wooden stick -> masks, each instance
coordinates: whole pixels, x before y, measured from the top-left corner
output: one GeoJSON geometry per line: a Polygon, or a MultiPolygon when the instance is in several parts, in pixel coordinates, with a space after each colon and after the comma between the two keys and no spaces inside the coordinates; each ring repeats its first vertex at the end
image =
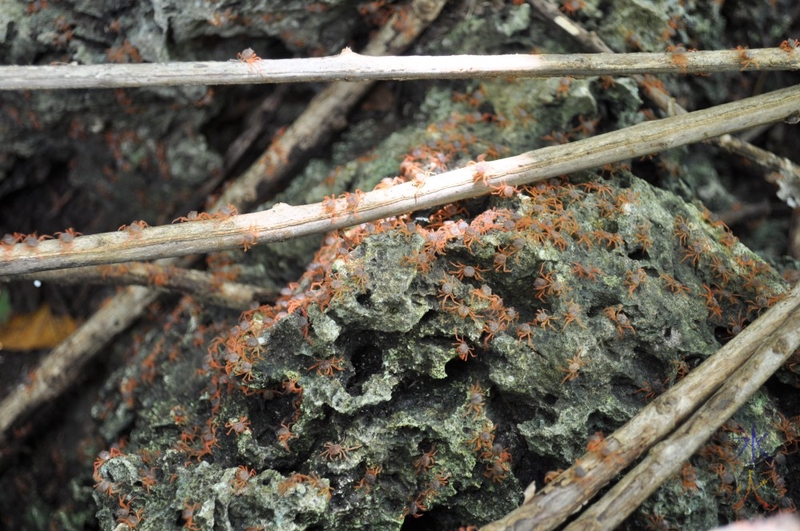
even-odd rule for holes
{"type": "Polygon", "coordinates": [[[791,55],[777,47],[747,50],[748,63],[745,69],[740,50],[648,53],[543,54],[429,56],[389,56],[381,57],[357,54],[346,47],[339,55],[322,58],[259,60],[247,63],[235,60],[223,61],[160,63],[33,66],[0,66],[0,90],[25,90],[193,85],[213,85],[388,80],[517,78],[574,76],[583,77],[603,75],[626,76],[637,74],[693,74],[750,70],[800,70],[800,55],[791,55]]]}
{"type": "MultiPolygon", "coordinates": [[[[249,309],[253,302],[261,303],[274,301],[278,295],[276,291],[256,286],[219,279],[212,273],[178,267],[172,264],[165,264],[133,262],[120,264],[116,266],[90,266],[64,270],[58,270],[20,275],[14,278],[15,281],[35,280],[65,284],[137,285],[148,286],[161,292],[173,292],[189,295],[199,302],[242,311],[249,309]]],[[[0,282],[8,282],[10,278],[0,278],[0,282]]]]}
{"type": "Polygon", "coordinates": [[[146,307],[157,299],[160,294],[155,290],[134,286],[106,301],[100,309],[86,322],[45,357],[35,369],[29,386],[25,388],[18,387],[12,390],[0,403],[0,441],[5,442],[10,429],[16,421],[37,407],[56,398],[83,376],[83,372],[87,363],[102,350],[107,340],[124,330],[143,313],[146,307]]]}
{"type": "Polygon", "coordinates": [[[77,237],[68,247],[55,240],[42,241],[34,249],[20,242],[0,256],[0,276],[90,265],[152,259],[251,246],[257,243],[276,242],[332,230],[486,194],[490,191],[486,184],[476,182],[476,171],[481,172],[490,186],[504,183],[514,186],[538,181],[695,142],[739,130],[785,119],[800,111],[800,85],[704,110],[640,124],[624,129],[562,145],[552,146],[512,157],[448,172],[427,179],[418,186],[411,182],[362,194],[355,207],[342,197],[326,205],[320,203],[298,206],[279,204],[267,211],[235,216],[225,220],[200,221],[141,229],[133,234],[124,231],[77,237]]]}
{"type": "MultiPolygon", "coordinates": [[[[253,163],[247,171],[237,178],[236,185],[227,189],[217,201],[218,205],[234,204],[240,209],[255,204],[259,197],[263,197],[290,170],[289,159],[296,161],[312,147],[317,145],[333,132],[343,129],[347,123],[347,114],[355,105],[373,86],[374,81],[363,81],[358,83],[340,82],[332,83],[314,97],[305,110],[283,134],[275,138],[267,151],[253,163]]],[[[364,49],[365,57],[398,54],[403,52],[441,11],[447,0],[416,0],[411,4],[403,7],[394,13],[380,31],[375,35],[364,49]]]]}

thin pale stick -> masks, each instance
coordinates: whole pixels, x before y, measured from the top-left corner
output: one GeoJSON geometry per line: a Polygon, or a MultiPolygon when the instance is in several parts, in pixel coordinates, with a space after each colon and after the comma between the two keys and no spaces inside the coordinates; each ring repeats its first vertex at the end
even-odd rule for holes
{"type": "MultiPolygon", "coordinates": [[[[179,267],[171,264],[164,265],[153,263],[134,262],[111,266],[92,266],[20,275],[14,281],[38,280],[42,282],[56,282],[60,285],[67,284],[128,285],[148,286],[161,292],[171,292],[189,295],[199,302],[242,311],[249,309],[253,302],[263,303],[276,300],[278,292],[257,286],[223,280],[211,273],[179,267]]],[[[0,282],[10,280],[1,277],[0,282]]]]}
{"type": "MultiPolygon", "coordinates": [[[[106,263],[152,259],[248,246],[258,243],[281,241],[432,207],[489,193],[489,187],[475,181],[477,164],[426,179],[419,187],[412,182],[363,194],[354,210],[345,199],[338,199],[330,210],[323,207],[322,203],[298,206],[280,204],[267,211],[236,216],[220,221],[201,221],[142,229],[134,238],[123,231],[78,237],[67,249],[55,240],[42,241],[34,250],[18,243],[0,257],[0,276],[106,263]]],[[[683,145],[766,123],[787,119],[800,111],[800,85],[704,110],[640,124],[624,129],[562,145],[552,146],[520,155],[480,164],[488,185],[521,185],[683,145]]]]}
{"type": "MultiPolygon", "coordinates": [[[[234,204],[241,209],[245,205],[252,205],[283,177],[290,167],[288,163],[290,159],[296,161],[311,148],[323,141],[330,133],[343,129],[347,123],[346,118],[348,113],[373,85],[375,81],[364,81],[359,83],[337,82],[329,85],[313,98],[301,116],[296,119],[284,134],[275,138],[267,151],[243,174],[237,178],[236,185],[227,189],[217,201],[218,205],[234,204]]],[[[394,14],[364,49],[365,57],[402,53],[440,12],[447,0],[417,0],[394,14]]]]}
{"type": "Polygon", "coordinates": [[[100,309],[86,322],[45,357],[35,369],[30,385],[24,388],[16,387],[0,403],[0,441],[5,441],[9,430],[15,421],[28,413],[34,408],[59,396],[77,380],[81,377],[87,362],[102,351],[107,339],[124,330],[143,313],[145,308],[157,299],[160,294],[154,290],[136,286],[127,288],[121,293],[106,301],[100,309]]]}
{"type": "Polygon", "coordinates": [[[0,66],[0,90],[25,90],[193,85],[216,85],[345,81],[350,82],[389,80],[519,78],[576,76],[583,77],[603,75],[620,76],[650,73],[692,74],[749,70],[800,70],[800,58],[775,47],[748,50],[746,68],[739,50],[611,54],[515,54],[511,55],[399,56],[379,57],[358,54],[346,48],[336,56],[318,58],[260,60],[249,63],[235,61],[78,65],[71,64],[47,66],[0,66]]]}
{"type": "Polygon", "coordinates": [[[246,117],[245,128],[228,147],[225,156],[224,168],[227,173],[235,165],[236,165],[246,152],[261,135],[266,126],[271,122],[274,115],[279,108],[282,101],[289,88],[288,86],[278,86],[269,95],[265,97],[255,110],[246,117]]]}

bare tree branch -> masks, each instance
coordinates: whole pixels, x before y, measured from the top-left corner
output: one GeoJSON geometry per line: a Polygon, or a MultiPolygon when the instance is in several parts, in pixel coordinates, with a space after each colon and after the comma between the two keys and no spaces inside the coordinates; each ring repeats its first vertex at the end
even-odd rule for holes
{"type": "Polygon", "coordinates": [[[43,241],[32,247],[24,243],[15,244],[0,257],[0,276],[72,267],[168,257],[242,247],[246,249],[257,243],[282,241],[436,206],[489,193],[489,186],[503,183],[516,186],[647,154],[763,124],[786,119],[800,111],[800,85],[704,110],[640,124],[624,129],[562,145],[547,147],[528,153],[447,172],[419,183],[409,182],[386,189],[314,204],[295,206],[279,204],[267,211],[235,216],[222,220],[212,220],[77,237],[67,246],[56,240],[43,241]],[[477,182],[476,176],[486,180],[486,184],[477,182]]]}
{"type": "Polygon", "coordinates": [[[664,73],[691,74],[748,70],[800,70],[800,56],[793,56],[777,47],[747,50],[746,61],[739,50],[618,54],[608,53],[586,54],[520,54],[493,56],[466,55],[446,56],[393,56],[381,57],[357,54],[346,47],[339,55],[321,58],[258,60],[251,62],[236,61],[79,65],[27,66],[0,66],[0,90],[24,90],[192,85],[217,85],[313,82],[437,79],[478,79],[504,77],[552,77],[569,76],[582,77],[602,75],[622,76],[664,73]]]}
{"type": "Polygon", "coordinates": [[[106,301],[94,315],[42,360],[33,372],[30,386],[23,388],[19,386],[10,392],[0,403],[0,440],[5,441],[14,422],[37,407],[59,396],[78,379],[82,377],[86,363],[101,351],[107,340],[124,330],[143,313],[146,307],[157,299],[160,294],[155,290],[134,286],[106,301]]]}
{"type": "Polygon", "coordinates": [[[800,313],[796,304],[789,311],[780,327],[769,335],[761,335],[762,342],[755,354],[724,382],[724,386],[668,438],[650,450],[649,455],[631,471],[600,500],[593,505],[566,529],[572,531],[589,528],[611,529],[617,526],[628,516],[667,479],[680,471],[682,463],[686,462],[718,428],[734,414],[781,366],[793,353],[800,343],[800,313]]]}
{"type": "MultiPolygon", "coordinates": [[[[148,286],[161,292],[174,292],[190,295],[199,302],[242,311],[249,309],[253,302],[261,303],[275,300],[279,294],[275,291],[260,287],[227,280],[217,274],[178,267],[172,264],[145,263],[135,262],[116,265],[92,266],[19,275],[13,281],[36,280],[66,284],[136,285],[148,286]]],[[[0,276],[0,282],[7,282],[12,279],[0,276]]]]}

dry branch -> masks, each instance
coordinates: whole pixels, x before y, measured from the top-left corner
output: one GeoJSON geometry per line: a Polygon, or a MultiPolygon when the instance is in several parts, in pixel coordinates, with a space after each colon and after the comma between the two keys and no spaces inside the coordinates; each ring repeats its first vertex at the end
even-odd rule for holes
{"type": "MultiPolygon", "coordinates": [[[[539,531],[554,529],[580,508],[615,476],[684,421],[690,415],[736,372],[742,379],[737,380],[737,385],[749,387],[754,386],[752,393],[782,364],[772,353],[772,349],[779,346],[781,360],[789,357],[800,341],[800,286],[793,289],[789,294],[673,387],[658,397],[621,428],[607,438],[607,443],[614,453],[614,459],[601,460],[597,455],[588,453],[578,459],[576,463],[520,507],[505,517],[482,528],[482,531],[526,530],[535,529],[539,531]],[[761,364],[753,357],[752,363],[747,361],[757,349],[770,349],[764,356],[770,363],[755,373],[752,364],[761,364]],[[579,465],[586,473],[577,483],[575,471],[579,465]],[[748,369],[739,369],[746,361],[748,369]],[[780,337],[777,343],[772,340],[780,337]]],[[[718,419],[711,432],[729,417],[718,419]]],[[[685,458],[669,463],[679,467],[685,458]]],[[[717,396],[710,403],[717,404],[721,399],[717,396]]],[[[612,528],[604,523],[598,529],[612,528]]],[[[736,394],[736,400],[747,400],[741,396],[736,394]]],[[[655,488],[661,483],[653,483],[655,488]]]]}
{"type": "MultiPolygon", "coordinates": [[[[314,97],[302,114],[282,135],[275,138],[267,151],[243,174],[237,178],[235,186],[228,188],[217,201],[218,205],[234,204],[240,209],[255,204],[259,196],[263,197],[275,183],[283,177],[290,167],[290,160],[297,162],[303,154],[320,143],[332,132],[343,129],[346,125],[346,116],[353,107],[368,91],[375,81],[364,81],[359,83],[337,82],[331,84],[314,97]]],[[[440,12],[446,2],[442,0],[416,0],[404,9],[405,13],[395,12],[364,49],[365,57],[401,54],[440,12]],[[402,31],[398,31],[398,23],[402,18],[402,31]]]]}
{"type": "MultiPolygon", "coordinates": [[[[242,311],[249,309],[253,302],[262,303],[276,300],[278,295],[277,291],[255,286],[221,279],[211,273],[178,267],[172,264],[142,263],[123,263],[117,266],[93,266],[20,275],[14,278],[15,281],[35,280],[65,284],[132,285],[147,286],[162,292],[173,292],[189,295],[199,302],[242,311]]],[[[0,282],[8,282],[9,278],[0,278],[0,282]]]]}
{"type": "MultiPolygon", "coordinates": [[[[257,84],[274,83],[440,79],[475,79],[511,77],[523,78],[572,76],[581,77],[604,75],[619,76],[666,73],[679,74],[693,74],[717,72],[736,72],[745,69],[738,50],[700,51],[683,53],[567,54],[515,54],[495,56],[466,55],[446,56],[398,56],[374,57],[358,54],[346,47],[339,55],[322,58],[260,60],[252,63],[235,61],[78,65],[71,64],[47,66],[0,66],[0,90],[19,90],[199,85],[257,84]]],[[[748,70],[800,70],[800,56],[795,57],[776,47],[748,50],[748,70]]]]}
{"type": "MultiPolygon", "coordinates": [[[[235,216],[225,220],[198,221],[143,229],[134,236],[124,231],[77,237],[69,247],[55,240],[43,241],[33,250],[22,242],[0,256],[0,276],[98,264],[153,259],[249,246],[254,244],[281,241],[437,206],[488,193],[488,186],[475,183],[475,169],[469,166],[427,179],[421,186],[409,183],[363,194],[354,212],[345,199],[338,199],[334,210],[323,208],[322,203],[298,206],[279,204],[267,211],[235,216]]],[[[800,85],[704,110],[640,124],[624,129],[562,145],[553,146],[484,164],[486,177],[490,185],[500,184],[521,185],[695,142],[739,130],[785,119],[800,110],[800,85]]]]}

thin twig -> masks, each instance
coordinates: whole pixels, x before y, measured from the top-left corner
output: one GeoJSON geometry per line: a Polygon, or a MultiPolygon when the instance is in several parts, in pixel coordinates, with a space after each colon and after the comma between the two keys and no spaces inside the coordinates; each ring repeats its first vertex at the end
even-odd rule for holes
{"type": "Polygon", "coordinates": [[[252,145],[260,135],[275,113],[278,109],[288,89],[286,85],[277,87],[274,91],[264,98],[258,106],[252,112],[248,113],[245,123],[245,128],[228,147],[225,156],[224,168],[225,172],[229,171],[237,164],[244,154],[252,145]]]}
{"type": "MultiPolygon", "coordinates": [[[[249,309],[253,302],[262,303],[274,301],[278,295],[277,291],[256,286],[225,280],[212,273],[183,268],[170,264],[145,263],[136,262],[116,265],[92,266],[19,275],[13,281],[38,280],[44,282],[56,282],[61,285],[66,284],[131,285],[148,286],[161,292],[175,292],[192,296],[197,302],[243,311],[249,309]]],[[[12,280],[6,277],[0,277],[0,283],[12,280]]]]}
{"type": "Polygon", "coordinates": [[[718,219],[730,227],[737,225],[756,218],[762,218],[769,215],[772,209],[769,199],[765,198],[757,203],[743,203],[735,205],[735,207],[723,211],[715,212],[718,219]]]}
{"type": "Polygon", "coordinates": [[[0,66],[0,90],[23,90],[198,85],[211,85],[388,80],[518,78],[574,76],[581,77],[603,75],[622,76],[650,73],[693,74],[750,70],[800,70],[800,59],[776,47],[747,50],[749,64],[745,68],[739,50],[681,52],[608,54],[518,54],[489,56],[469,55],[439,56],[405,56],[373,57],[356,53],[346,47],[339,55],[321,58],[260,60],[249,63],[237,61],[78,65],[71,64],[47,66],[0,66]]]}
{"type": "MultiPolygon", "coordinates": [[[[521,506],[503,518],[484,527],[481,531],[522,530],[536,529],[542,531],[554,529],[580,508],[620,472],[674,429],[704,402],[768,340],[779,332],[783,334],[788,323],[795,323],[800,317],[800,285],[779,302],[673,387],[658,397],[627,423],[605,440],[612,453],[606,460],[593,453],[584,454],[576,463],[521,506]]],[[[793,335],[781,344],[791,346],[785,356],[791,355],[800,337],[793,335]]],[[[781,365],[770,358],[769,374],[759,373],[758,378],[766,378],[781,365]]],[[[756,378],[753,372],[747,370],[740,374],[756,378]]],[[[596,529],[605,529],[609,527],[601,526],[596,529]]],[[[677,460],[678,467],[683,460],[677,460]]],[[[763,384],[761,380],[756,389],[763,384]]]]}
{"type": "MultiPolygon", "coordinates": [[[[484,183],[476,183],[476,165],[444,173],[425,180],[421,185],[411,182],[362,194],[355,207],[342,197],[324,206],[320,203],[298,206],[279,204],[267,211],[235,216],[225,220],[200,221],[141,229],[134,236],[124,231],[77,237],[68,247],[57,241],[42,241],[34,250],[24,243],[16,244],[0,258],[0,276],[88,265],[151,259],[251,246],[257,243],[277,242],[441,205],[488,193],[489,189],[484,183]]],[[[516,186],[647,154],[770,122],[782,120],[800,110],[800,85],[700,111],[635,125],[625,129],[482,164],[481,171],[490,186],[503,183],[516,186]]]]}
{"type": "Polygon", "coordinates": [[[770,152],[730,135],[723,135],[713,142],[729,153],[738,155],[759,165],[765,172],[764,178],[777,188],[777,196],[792,208],[800,207],[800,167],[787,158],[778,156],[770,152]]]}
{"type": "MultiPolygon", "coordinates": [[[[778,196],[792,207],[800,205],[800,167],[789,160],[757,147],[743,140],[728,135],[724,135],[709,141],[726,151],[743,157],[757,164],[765,170],[767,180],[779,187],[778,196]]],[[[538,13],[561,28],[571,37],[588,50],[603,54],[614,54],[613,50],[595,33],[589,32],[577,23],[563,15],[555,4],[542,0],[528,0],[538,13]]],[[[629,76],[643,89],[645,95],[668,116],[672,116],[689,112],[681,106],[665,91],[648,83],[647,79],[640,74],[629,76]]],[[[687,53],[687,59],[695,53],[687,53]]],[[[791,122],[796,124],[798,116],[791,122]]]]}
{"type": "MultiPolygon", "coordinates": [[[[132,285],[110,300],[107,306],[115,311],[98,311],[68,338],[48,354],[35,370],[33,376],[34,384],[25,389],[14,389],[0,404],[0,444],[7,439],[11,427],[23,417],[45,403],[59,396],[73,384],[85,366],[114,336],[137,320],[147,306],[158,298],[159,292],[132,285]],[[65,366],[71,370],[59,372],[65,366]]],[[[411,4],[398,10],[368,44],[367,49],[375,55],[383,53],[401,53],[438,15],[446,0],[413,0],[411,4]],[[401,12],[405,22],[394,27],[401,12]]],[[[245,208],[256,199],[255,188],[260,181],[253,170],[264,166],[257,163],[233,184],[232,189],[242,186],[245,191],[238,193],[231,200],[227,197],[218,200],[211,209],[217,209],[229,203],[240,209],[245,208]]],[[[298,157],[307,150],[313,148],[321,138],[316,130],[309,130],[309,138],[297,137],[298,151],[280,153],[280,159],[298,157]]],[[[344,112],[357,101],[357,97],[338,102],[340,112],[344,112]]],[[[319,107],[308,107],[301,117],[319,111],[319,107]]],[[[327,105],[335,109],[337,101],[329,101],[327,105]]],[[[268,152],[276,147],[274,141],[268,152]]],[[[321,120],[326,116],[316,115],[321,120]]]]}

